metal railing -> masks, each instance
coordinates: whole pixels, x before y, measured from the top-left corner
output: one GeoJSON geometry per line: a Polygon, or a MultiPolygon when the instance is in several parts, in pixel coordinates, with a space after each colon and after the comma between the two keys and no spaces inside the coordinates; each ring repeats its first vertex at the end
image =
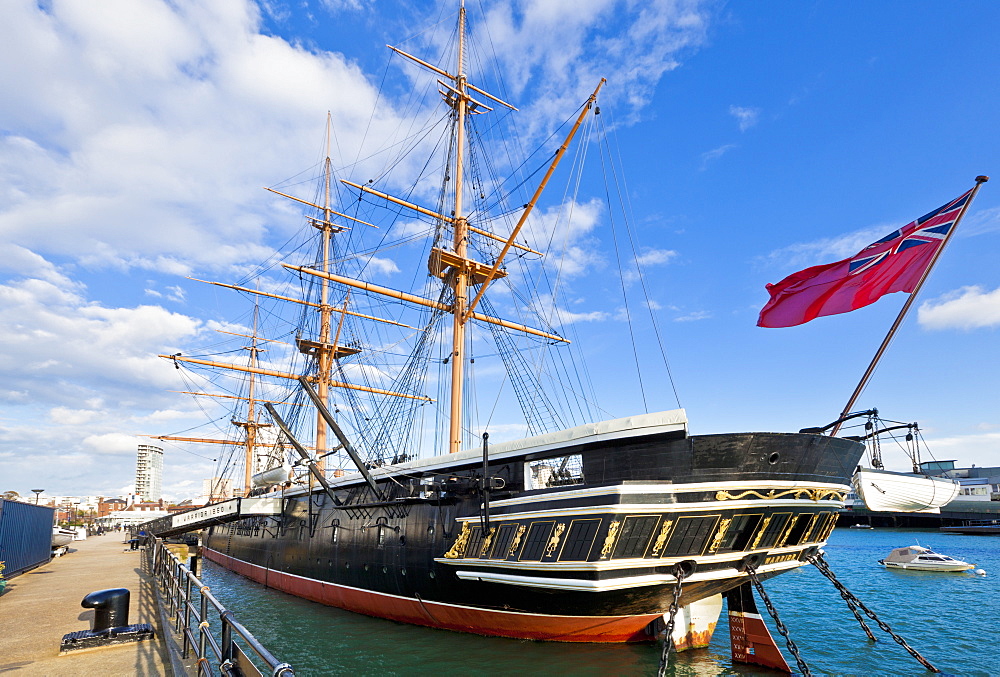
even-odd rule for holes
{"type": "Polygon", "coordinates": [[[173,631],[181,636],[182,660],[190,659],[193,650],[197,656],[196,671],[197,676],[219,674],[229,677],[241,677],[256,670],[235,640],[237,636],[268,668],[272,677],[294,677],[294,671],[288,663],[280,662],[212,595],[209,588],[173,553],[166,547],[161,539],[149,536],[145,550],[147,563],[156,583],[156,587],[168,616],[173,622],[173,631]],[[217,667],[218,672],[213,672],[213,665],[217,667]]]}

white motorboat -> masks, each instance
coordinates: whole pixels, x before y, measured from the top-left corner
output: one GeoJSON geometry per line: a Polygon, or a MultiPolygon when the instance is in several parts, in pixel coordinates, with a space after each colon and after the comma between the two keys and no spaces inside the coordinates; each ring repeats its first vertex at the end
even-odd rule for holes
{"type": "Polygon", "coordinates": [[[974,569],[975,565],[935,552],[928,548],[917,545],[894,549],[886,559],[878,560],[880,564],[892,569],[897,569],[923,571],[960,572],[974,569]]]}
{"type": "Polygon", "coordinates": [[[53,528],[51,545],[53,549],[61,547],[68,546],[74,539],[77,533],[74,529],[71,529],[54,526],[53,528]]]}

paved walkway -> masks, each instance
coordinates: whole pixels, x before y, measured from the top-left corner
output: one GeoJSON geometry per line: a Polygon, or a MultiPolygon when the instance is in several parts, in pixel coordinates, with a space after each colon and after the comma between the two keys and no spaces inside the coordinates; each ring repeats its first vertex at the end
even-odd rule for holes
{"type": "Polygon", "coordinates": [[[0,674],[21,677],[79,675],[145,677],[173,675],[159,620],[152,580],[143,570],[140,551],[126,551],[122,533],[116,532],[74,542],[68,554],[45,565],[10,580],[7,589],[0,598],[0,674]],[[107,588],[127,588],[131,591],[129,623],[150,623],[156,631],[156,639],[125,645],[59,655],[61,638],[67,633],[92,629],[94,610],[81,608],[81,602],[88,593],[107,588]]]}

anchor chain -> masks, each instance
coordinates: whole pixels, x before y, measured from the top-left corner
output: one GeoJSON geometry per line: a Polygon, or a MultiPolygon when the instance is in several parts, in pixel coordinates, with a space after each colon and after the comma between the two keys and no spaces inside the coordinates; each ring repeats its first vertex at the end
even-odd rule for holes
{"type": "Polygon", "coordinates": [[[679,562],[673,568],[673,573],[676,579],[671,603],[668,612],[668,620],[665,627],[662,653],[660,659],[657,677],[664,677],[669,663],[670,655],[674,648],[672,636],[675,623],[675,618],[678,610],[682,587],[682,583],[685,576],[685,573],[679,562]]]}
{"type": "Polygon", "coordinates": [[[757,576],[756,569],[752,565],[747,564],[746,571],[752,583],[763,601],[768,612],[774,621],[777,629],[784,639],[789,652],[793,655],[803,677],[811,677],[811,673],[807,665],[801,656],[797,646],[791,638],[786,627],[779,617],[777,611],[771,602],[769,597],[765,591],[757,576]]]}
{"type": "Polygon", "coordinates": [[[841,596],[845,601],[849,609],[850,609],[868,637],[872,642],[877,642],[877,638],[873,634],[871,630],[859,612],[857,606],[849,596],[841,592],[841,596]]]}
{"type": "Polygon", "coordinates": [[[851,601],[859,607],[901,646],[905,649],[919,662],[929,670],[935,673],[942,672],[935,667],[918,652],[907,644],[905,640],[897,634],[859,599],[855,596],[838,580],[821,554],[807,556],[807,561],[817,567],[821,573],[831,581],[850,606],[851,601]]]}

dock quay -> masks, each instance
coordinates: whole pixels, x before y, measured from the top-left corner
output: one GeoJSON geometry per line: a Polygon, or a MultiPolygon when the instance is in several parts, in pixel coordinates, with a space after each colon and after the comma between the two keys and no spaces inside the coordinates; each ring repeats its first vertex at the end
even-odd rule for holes
{"type": "Polygon", "coordinates": [[[969,522],[981,522],[1000,520],[1000,501],[969,501],[955,500],[941,508],[940,513],[916,513],[874,512],[857,505],[841,510],[838,526],[848,526],[854,524],[868,524],[877,527],[918,528],[934,528],[962,526],[969,522]]]}
{"type": "Polygon", "coordinates": [[[184,667],[172,665],[166,636],[161,626],[153,580],[144,567],[142,550],[129,550],[122,531],[73,542],[68,554],[11,579],[0,599],[0,674],[35,676],[89,675],[143,677],[185,675],[184,667]],[[130,591],[129,623],[147,623],[155,629],[155,639],[101,648],[75,651],[60,655],[60,643],[65,634],[92,628],[96,610],[82,608],[81,601],[92,591],[123,587],[130,591]]]}

